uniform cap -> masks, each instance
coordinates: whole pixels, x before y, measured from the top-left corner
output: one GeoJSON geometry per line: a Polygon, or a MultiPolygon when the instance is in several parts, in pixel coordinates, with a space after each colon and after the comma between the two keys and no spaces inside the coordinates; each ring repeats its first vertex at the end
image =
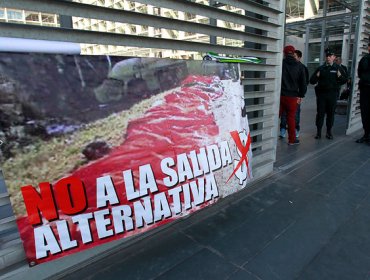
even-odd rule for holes
{"type": "Polygon", "coordinates": [[[288,45],[286,46],[285,46],[283,51],[285,55],[292,54],[294,54],[295,50],[295,49],[292,45],[288,45]]]}
{"type": "Polygon", "coordinates": [[[335,55],[335,54],[330,48],[326,48],[325,51],[326,56],[328,56],[335,55]]]}

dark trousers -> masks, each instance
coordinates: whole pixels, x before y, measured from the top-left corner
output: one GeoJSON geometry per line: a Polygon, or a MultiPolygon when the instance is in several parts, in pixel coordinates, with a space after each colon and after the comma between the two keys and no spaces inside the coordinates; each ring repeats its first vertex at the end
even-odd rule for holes
{"type": "Polygon", "coordinates": [[[369,138],[370,134],[370,85],[362,85],[359,87],[360,91],[360,106],[362,122],[364,131],[364,136],[369,138]]]}
{"type": "Polygon", "coordinates": [[[326,123],[327,131],[330,133],[334,123],[334,117],[337,100],[337,90],[333,91],[322,92],[316,93],[317,110],[316,119],[316,124],[318,132],[319,133],[321,133],[322,126],[323,126],[325,116],[326,114],[326,123]]]}
{"type": "MultiPolygon", "coordinates": [[[[300,131],[300,120],[301,104],[297,104],[297,108],[295,118],[295,129],[298,131],[300,131]]],[[[287,127],[287,116],[285,112],[283,112],[281,116],[280,125],[280,129],[282,128],[286,129],[287,127]]]]}
{"type": "Polygon", "coordinates": [[[281,96],[280,101],[280,105],[279,116],[281,116],[285,113],[287,117],[289,143],[294,143],[296,139],[295,128],[295,118],[297,107],[297,97],[281,96]]]}

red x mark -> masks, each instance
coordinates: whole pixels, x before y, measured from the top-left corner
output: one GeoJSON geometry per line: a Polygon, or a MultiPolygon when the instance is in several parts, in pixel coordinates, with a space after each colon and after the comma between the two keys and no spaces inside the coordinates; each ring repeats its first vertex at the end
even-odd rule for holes
{"type": "Polygon", "coordinates": [[[241,153],[242,154],[240,160],[237,165],[233,172],[227,181],[228,182],[241,166],[243,162],[244,160],[245,162],[247,167],[249,178],[250,176],[249,163],[248,159],[247,154],[250,148],[251,142],[250,132],[249,134],[248,132],[248,136],[246,145],[244,147],[239,136],[239,132],[235,131],[230,132],[230,133],[235,142],[238,149],[241,153]]]}

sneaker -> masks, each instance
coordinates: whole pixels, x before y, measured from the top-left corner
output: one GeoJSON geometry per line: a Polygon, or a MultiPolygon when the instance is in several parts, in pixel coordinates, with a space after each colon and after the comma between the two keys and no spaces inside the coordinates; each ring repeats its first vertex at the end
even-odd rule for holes
{"type": "Polygon", "coordinates": [[[300,131],[296,129],[295,133],[296,131],[296,138],[299,138],[300,132],[300,131]]]}
{"type": "Polygon", "coordinates": [[[299,145],[300,143],[300,142],[297,138],[294,142],[290,143],[287,144],[289,145],[299,145]]]}
{"type": "Polygon", "coordinates": [[[280,136],[278,137],[282,138],[285,138],[286,136],[286,129],[285,128],[281,128],[280,131],[280,136]]]}
{"type": "Polygon", "coordinates": [[[366,137],[364,136],[359,139],[355,141],[357,142],[355,143],[370,143],[370,137],[366,137]]]}

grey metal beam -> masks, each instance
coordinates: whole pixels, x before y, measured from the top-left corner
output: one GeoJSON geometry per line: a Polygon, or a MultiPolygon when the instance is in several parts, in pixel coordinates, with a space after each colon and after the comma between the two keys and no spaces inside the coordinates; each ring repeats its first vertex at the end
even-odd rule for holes
{"type": "Polygon", "coordinates": [[[174,30],[179,30],[189,32],[195,32],[206,35],[221,36],[227,38],[244,41],[256,41],[262,44],[272,44],[276,39],[271,36],[262,36],[250,33],[223,28],[215,26],[191,22],[140,13],[103,7],[66,1],[53,1],[52,5],[50,0],[0,0],[0,6],[18,9],[34,10],[47,13],[62,14],[68,16],[75,16],[117,22],[134,24],[152,26],[158,28],[164,28],[174,30]]]}
{"type": "Polygon", "coordinates": [[[127,46],[146,48],[149,46],[153,48],[180,50],[204,52],[205,53],[211,51],[223,54],[247,56],[254,56],[262,58],[273,58],[276,52],[272,51],[267,51],[219,45],[213,45],[204,43],[158,38],[112,33],[71,29],[68,29],[30,25],[7,23],[0,23],[0,36],[7,37],[47,40],[71,42],[79,43],[108,45],[127,46]]]}
{"type": "MultiPolygon", "coordinates": [[[[307,24],[310,24],[311,26],[315,24],[319,25],[322,23],[323,19],[323,17],[316,17],[318,18],[309,19],[302,21],[287,23],[286,24],[287,29],[291,28],[292,27],[301,27],[307,24]]],[[[329,15],[325,16],[325,20],[328,22],[332,21],[333,20],[339,20],[339,22],[342,22],[346,20],[349,20],[350,17],[358,15],[358,14],[357,10],[356,12],[347,13],[343,14],[329,15]]]]}
{"type": "Polygon", "coordinates": [[[0,232],[3,232],[10,229],[15,228],[17,227],[16,222],[15,216],[12,216],[8,217],[0,219],[0,232]]]}
{"type": "Polygon", "coordinates": [[[277,66],[276,65],[268,64],[240,64],[241,71],[260,71],[258,72],[265,71],[275,71],[277,66]]]}
{"type": "MultiPolygon", "coordinates": [[[[250,136],[252,137],[263,134],[263,133],[267,133],[271,131],[271,130],[275,128],[272,126],[269,126],[265,127],[261,129],[251,130],[250,132],[250,136]]],[[[273,151],[272,153],[271,149],[266,150],[267,153],[271,153],[271,155],[273,155],[273,151]]],[[[253,161],[255,161],[255,159],[257,158],[253,157],[253,161]]],[[[246,107],[249,109],[248,107],[250,106],[246,107]]]]}
{"type": "Polygon", "coordinates": [[[10,204],[10,202],[9,195],[6,193],[0,193],[0,206],[2,206],[10,204]]]}
{"type": "Polygon", "coordinates": [[[253,105],[248,105],[246,108],[246,112],[251,112],[258,111],[262,110],[271,109],[271,108],[273,104],[271,103],[267,103],[263,104],[253,105]]]}
{"type": "MultiPolygon", "coordinates": [[[[268,138],[267,138],[261,141],[252,143],[252,149],[260,147],[264,145],[271,145],[270,143],[276,138],[270,137],[268,138]]],[[[253,169],[254,168],[259,165],[253,165],[253,169]]],[[[266,161],[266,163],[271,163],[271,161],[266,161]]]]}
{"type": "Polygon", "coordinates": [[[270,18],[277,19],[277,15],[278,15],[284,12],[285,11],[280,11],[276,9],[258,3],[254,1],[246,0],[222,0],[222,3],[226,4],[246,10],[251,11],[253,11],[253,13],[261,14],[262,15],[270,18]]]}
{"type": "Polygon", "coordinates": [[[249,99],[256,98],[264,97],[273,96],[274,91],[253,91],[249,92],[245,92],[245,99],[249,99]]]}
{"type": "MultiPolygon", "coordinates": [[[[352,5],[348,4],[345,2],[338,0],[334,0],[332,1],[352,11],[353,10],[357,8],[356,5],[352,5]]],[[[358,3],[358,0],[355,1],[358,3]]],[[[352,3],[351,0],[350,2],[352,3]]]]}
{"type": "Polygon", "coordinates": [[[242,85],[266,85],[275,80],[275,78],[245,78],[241,80],[242,85]]]}
{"type": "Polygon", "coordinates": [[[259,20],[248,16],[242,15],[212,7],[192,2],[185,0],[134,0],[137,2],[150,5],[158,6],[190,13],[200,15],[211,18],[215,18],[226,21],[248,26],[254,28],[265,30],[271,32],[275,32],[277,27],[279,27],[279,24],[271,23],[263,20],[259,20]]]}
{"type": "Polygon", "coordinates": [[[260,123],[266,122],[268,120],[272,120],[275,116],[275,114],[268,114],[270,115],[266,115],[262,117],[252,118],[248,118],[248,121],[249,125],[260,123]]]}

